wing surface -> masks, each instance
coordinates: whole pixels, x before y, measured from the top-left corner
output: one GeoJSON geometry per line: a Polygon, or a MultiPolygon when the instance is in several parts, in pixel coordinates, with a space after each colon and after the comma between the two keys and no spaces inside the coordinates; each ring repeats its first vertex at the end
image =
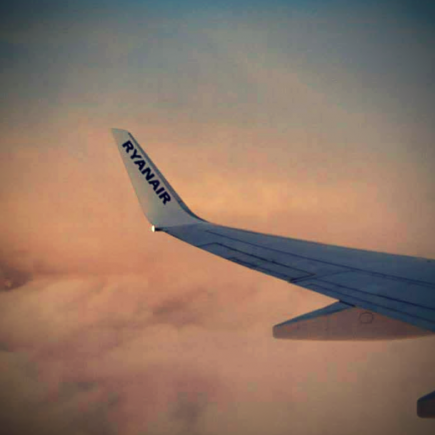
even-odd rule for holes
{"type": "Polygon", "coordinates": [[[124,130],[113,130],[116,142],[145,214],[153,225],[159,230],[210,253],[243,266],[336,299],[349,306],[358,307],[431,331],[435,332],[435,260],[348,248],[289,238],[258,233],[214,224],[203,220],[191,212],[132,136],[124,130]],[[159,183],[153,183],[147,178],[146,167],[151,169],[159,183]],[[165,202],[157,192],[167,192],[171,199],[165,202]]]}
{"type": "Polygon", "coordinates": [[[241,265],[257,271],[339,300],[347,304],[363,308],[435,332],[435,261],[426,259],[361,250],[263,234],[206,223],[196,225],[167,228],[164,232],[206,251],[241,265]]]}

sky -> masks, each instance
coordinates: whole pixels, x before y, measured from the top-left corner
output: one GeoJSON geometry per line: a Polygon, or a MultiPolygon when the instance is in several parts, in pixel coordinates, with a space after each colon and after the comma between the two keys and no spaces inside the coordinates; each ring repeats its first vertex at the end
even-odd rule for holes
{"type": "Polygon", "coordinates": [[[369,1],[191,1],[76,1],[19,1],[0,6],[0,135],[0,429],[7,434],[125,435],[303,434],[426,434],[435,430],[434,421],[416,417],[416,399],[435,390],[435,339],[431,337],[403,341],[349,342],[286,341],[273,339],[271,326],[331,303],[330,299],[219,259],[160,233],[153,233],[141,210],[109,131],[113,127],[130,130],[191,209],[206,220],[239,228],[352,247],[435,259],[435,144],[435,51],[435,8],[431,2],[369,1]]]}

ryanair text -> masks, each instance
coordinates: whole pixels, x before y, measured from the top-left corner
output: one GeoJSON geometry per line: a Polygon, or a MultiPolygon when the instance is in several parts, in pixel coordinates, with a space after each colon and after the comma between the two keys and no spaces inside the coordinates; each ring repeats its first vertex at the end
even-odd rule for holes
{"type": "Polygon", "coordinates": [[[159,188],[160,184],[162,184],[159,180],[155,178],[155,174],[151,170],[149,166],[146,166],[146,162],[140,153],[136,149],[133,145],[131,141],[129,140],[122,145],[126,153],[130,155],[130,157],[138,167],[138,169],[148,183],[152,186],[155,193],[162,201],[164,205],[171,200],[170,196],[163,186],[159,188]],[[130,154],[130,150],[132,153],[130,154]]]}

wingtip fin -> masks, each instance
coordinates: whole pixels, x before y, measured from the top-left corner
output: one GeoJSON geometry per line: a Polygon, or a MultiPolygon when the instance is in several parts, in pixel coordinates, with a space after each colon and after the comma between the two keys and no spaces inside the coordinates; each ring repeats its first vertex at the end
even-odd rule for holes
{"type": "Polygon", "coordinates": [[[116,143],[125,167],[132,183],[142,209],[149,222],[154,226],[160,228],[197,223],[203,221],[191,212],[156,166],[129,131],[118,128],[112,128],[111,131],[116,143]]]}

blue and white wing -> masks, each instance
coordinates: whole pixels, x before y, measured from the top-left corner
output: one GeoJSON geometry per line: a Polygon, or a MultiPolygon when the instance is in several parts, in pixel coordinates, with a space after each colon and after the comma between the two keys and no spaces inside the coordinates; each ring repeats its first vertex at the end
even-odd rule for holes
{"type": "Polygon", "coordinates": [[[189,209],[129,132],[123,130],[113,129],[114,137],[144,213],[153,226],[154,230],[161,231],[210,253],[243,266],[336,299],[338,302],[327,307],[275,326],[273,331],[276,338],[331,339],[375,339],[398,338],[426,335],[435,333],[435,260],[368,251],[264,234],[213,224],[198,217],[189,209]]]}

